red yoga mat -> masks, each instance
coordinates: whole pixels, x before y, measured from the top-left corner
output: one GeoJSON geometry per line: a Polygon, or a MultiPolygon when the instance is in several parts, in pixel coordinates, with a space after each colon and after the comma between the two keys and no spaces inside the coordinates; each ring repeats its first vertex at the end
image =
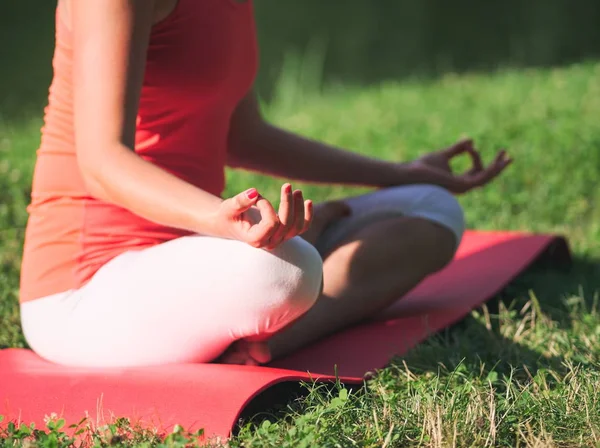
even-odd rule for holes
{"type": "Polygon", "coordinates": [[[118,417],[127,417],[133,422],[170,432],[176,423],[190,430],[204,429],[206,437],[228,437],[242,412],[257,396],[278,384],[302,381],[334,381],[336,368],[342,382],[360,384],[367,373],[385,366],[393,355],[401,355],[434,333],[453,324],[500,291],[515,277],[540,257],[569,260],[569,249],[564,238],[551,235],[533,235],[520,233],[468,232],[453,262],[442,271],[430,277],[401,300],[372,320],[329,337],[267,367],[254,367],[207,364],[176,365],[146,368],[101,370],[68,368],[47,363],[29,350],[9,349],[0,351],[0,414],[6,417],[4,421],[35,422],[38,428],[44,427],[44,416],[55,413],[66,419],[68,424],[79,422],[85,415],[96,425],[106,424],[118,417]]]}

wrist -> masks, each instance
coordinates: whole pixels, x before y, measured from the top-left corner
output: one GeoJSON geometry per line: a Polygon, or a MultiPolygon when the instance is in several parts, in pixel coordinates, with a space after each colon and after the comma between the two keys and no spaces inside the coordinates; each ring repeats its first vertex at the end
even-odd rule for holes
{"type": "Polygon", "coordinates": [[[424,179],[424,174],[419,164],[412,162],[405,162],[401,163],[388,163],[384,170],[381,170],[377,182],[377,187],[389,187],[406,185],[418,183],[423,183],[424,179]]]}
{"type": "Polygon", "coordinates": [[[224,200],[218,197],[212,197],[207,203],[201,204],[192,212],[193,232],[203,235],[217,237],[226,237],[223,234],[225,230],[222,225],[220,218],[221,206],[224,200]]]}

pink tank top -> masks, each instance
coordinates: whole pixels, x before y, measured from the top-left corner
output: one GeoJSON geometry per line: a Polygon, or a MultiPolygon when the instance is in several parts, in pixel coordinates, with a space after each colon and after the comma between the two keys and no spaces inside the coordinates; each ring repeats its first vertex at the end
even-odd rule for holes
{"type": "MultiPolygon", "coordinates": [[[[146,70],[137,120],[136,151],[140,156],[185,180],[217,196],[224,190],[224,175],[230,119],[236,106],[252,87],[258,64],[255,27],[252,1],[242,2],[232,0],[181,0],[170,16],[153,27],[148,53],[146,70]]],[[[146,220],[122,208],[95,199],[86,191],[77,165],[74,141],[72,80],[72,36],[56,11],[56,43],[53,61],[54,77],[51,85],[34,175],[22,266],[20,301],[24,302],[80,287],[88,281],[100,267],[114,257],[126,251],[142,249],[188,234],[182,230],[166,227],[146,220]]]]}

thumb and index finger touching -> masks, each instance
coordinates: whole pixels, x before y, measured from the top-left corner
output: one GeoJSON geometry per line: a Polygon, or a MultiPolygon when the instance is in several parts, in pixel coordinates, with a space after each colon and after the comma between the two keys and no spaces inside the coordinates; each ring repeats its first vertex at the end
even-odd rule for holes
{"type": "Polygon", "coordinates": [[[474,148],[473,139],[464,139],[446,149],[444,152],[449,159],[462,154],[467,153],[470,157],[472,161],[473,166],[469,172],[474,173],[481,171],[484,169],[483,163],[480,155],[478,151],[474,148]]]}
{"type": "Polygon", "coordinates": [[[506,167],[512,163],[512,159],[507,154],[506,150],[499,151],[493,161],[486,167],[483,163],[480,153],[474,147],[472,139],[464,139],[442,151],[450,159],[456,156],[467,153],[470,157],[472,161],[472,167],[462,175],[454,177],[455,184],[454,189],[457,191],[467,191],[471,189],[485,185],[499,175],[506,167]]]}
{"type": "Polygon", "coordinates": [[[277,214],[269,201],[260,195],[256,188],[251,188],[234,196],[228,200],[227,214],[230,218],[234,218],[240,215],[254,207],[256,207],[260,213],[261,219],[249,229],[247,236],[249,240],[258,242],[270,236],[277,228],[280,223],[277,214]]]}
{"type": "Polygon", "coordinates": [[[256,205],[259,200],[260,196],[256,188],[251,188],[236,195],[230,199],[229,204],[228,211],[233,217],[242,213],[248,210],[253,206],[256,205]]]}
{"type": "MultiPolygon", "coordinates": [[[[256,247],[265,247],[270,245],[272,237],[277,240],[277,235],[282,229],[284,222],[269,201],[257,192],[256,188],[252,188],[234,196],[228,200],[227,213],[230,219],[239,216],[254,207],[260,216],[246,232],[244,239],[247,242],[256,247]]],[[[306,201],[302,200],[302,194],[298,195],[294,192],[295,199],[299,196],[300,200],[294,201],[294,212],[293,214],[298,222],[293,222],[294,227],[292,236],[305,232],[311,224],[313,216],[313,206],[311,201],[306,201]]]]}

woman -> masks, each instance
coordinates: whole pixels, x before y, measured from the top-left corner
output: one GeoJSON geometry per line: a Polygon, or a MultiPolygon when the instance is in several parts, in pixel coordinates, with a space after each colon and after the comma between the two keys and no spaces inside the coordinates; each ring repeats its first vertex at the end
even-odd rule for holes
{"type": "Polygon", "coordinates": [[[511,162],[502,151],[490,166],[484,167],[471,141],[464,141],[410,163],[399,164],[371,159],[299,137],[267,124],[261,116],[251,87],[258,67],[252,2],[228,0],[106,0],[100,2],[59,0],[53,78],[35,172],[21,278],[21,306],[23,329],[30,346],[43,357],[57,363],[81,366],[131,366],[186,362],[264,363],[380,311],[451,260],[464,230],[462,210],[451,193],[461,193],[488,183],[511,162]],[[377,193],[315,206],[287,182],[282,185],[278,211],[253,187],[230,198],[222,198],[225,166],[258,171],[285,179],[378,187],[377,193]],[[473,169],[462,175],[453,175],[448,160],[463,152],[473,157],[473,169]]]}

